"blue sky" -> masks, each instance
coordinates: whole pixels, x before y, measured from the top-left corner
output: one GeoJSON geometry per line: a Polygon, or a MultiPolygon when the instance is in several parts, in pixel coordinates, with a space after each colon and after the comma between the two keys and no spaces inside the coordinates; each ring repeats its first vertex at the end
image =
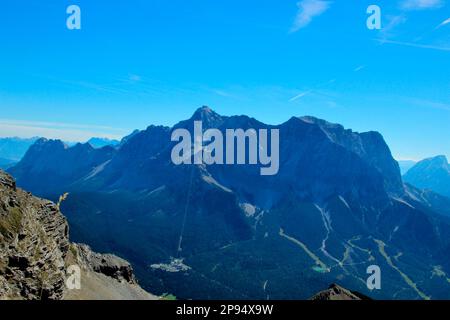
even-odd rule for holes
{"type": "Polygon", "coordinates": [[[91,135],[119,138],[137,128],[142,129],[151,124],[171,125],[190,116],[196,108],[206,104],[223,115],[246,114],[271,124],[283,123],[292,116],[311,115],[342,124],[357,131],[377,130],[383,134],[393,153],[398,159],[419,159],[438,154],[450,154],[450,0],[380,0],[336,1],[310,0],[299,1],[175,0],[134,0],[120,1],[90,0],[30,1],[2,1],[0,12],[0,136],[23,136],[40,135],[68,140],[86,140],[91,135]],[[82,30],[66,29],[66,8],[73,4],[81,6],[82,30]],[[379,5],[382,13],[382,30],[370,30],[366,27],[367,7],[371,4],[379,5]]]}

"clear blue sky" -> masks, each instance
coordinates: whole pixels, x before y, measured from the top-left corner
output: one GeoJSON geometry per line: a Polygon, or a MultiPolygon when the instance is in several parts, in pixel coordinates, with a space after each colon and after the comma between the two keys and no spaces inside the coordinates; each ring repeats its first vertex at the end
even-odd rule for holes
{"type": "Polygon", "coordinates": [[[0,136],[27,136],[36,134],[68,140],[86,140],[89,135],[116,137],[123,136],[135,128],[142,129],[151,124],[171,125],[190,116],[197,107],[207,105],[223,115],[246,114],[271,124],[284,122],[292,116],[313,115],[359,131],[377,130],[383,134],[395,156],[401,159],[419,159],[437,154],[450,155],[450,19],[450,0],[373,0],[369,1],[273,0],[244,1],[240,0],[116,0],[50,0],[30,1],[2,1],[0,10],[0,136]],[[382,31],[368,30],[366,26],[366,10],[369,4],[378,4],[382,11],[382,31]],[[66,28],[66,7],[72,4],[80,5],[82,14],[82,29],[71,31],[66,28]]]}

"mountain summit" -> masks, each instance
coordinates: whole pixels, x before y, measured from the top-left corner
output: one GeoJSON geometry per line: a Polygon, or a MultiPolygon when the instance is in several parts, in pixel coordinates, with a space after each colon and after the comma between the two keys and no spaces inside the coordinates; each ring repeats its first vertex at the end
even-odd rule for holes
{"type": "Polygon", "coordinates": [[[405,182],[409,183],[419,188],[432,190],[443,195],[450,197],[450,166],[446,157],[442,155],[431,158],[425,159],[419,162],[406,173],[403,178],[405,182]]]}

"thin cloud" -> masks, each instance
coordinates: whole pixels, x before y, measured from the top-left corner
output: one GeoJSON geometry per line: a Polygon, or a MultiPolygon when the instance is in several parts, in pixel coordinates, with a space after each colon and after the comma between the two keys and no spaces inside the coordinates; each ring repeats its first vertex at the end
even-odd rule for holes
{"type": "Polygon", "coordinates": [[[357,72],[358,72],[364,69],[365,67],[366,66],[362,65],[357,67],[352,71],[357,72]]]}
{"type": "Polygon", "coordinates": [[[428,100],[416,98],[406,98],[407,102],[421,107],[430,108],[438,110],[450,111],[450,104],[446,104],[446,103],[428,100]]]}
{"type": "Polygon", "coordinates": [[[130,74],[129,76],[129,80],[132,82],[138,82],[142,80],[141,76],[134,74],[130,74]]]}
{"type": "Polygon", "coordinates": [[[230,96],[232,95],[227,92],[223,90],[217,89],[212,89],[212,91],[213,93],[222,97],[232,97],[230,96]]]}
{"type": "Polygon", "coordinates": [[[424,49],[429,49],[443,51],[450,51],[450,47],[447,47],[434,45],[420,44],[412,42],[406,42],[396,41],[384,39],[374,39],[377,41],[381,44],[392,44],[396,45],[412,47],[424,49]]]}
{"type": "Polygon", "coordinates": [[[130,130],[119,129],[103,126],[70,124],[62,123],[25,121],[17,120],[0,119],[0,136],[6,137],[9,136],[17,136],[25,138],[33,137],[37,136],[68,141],[86,141],[92,137],[97,137],[115,139],[120,139],[130,130]]]}
{"type": "Polygon", "coordinates": [[[400,5],[401,8],[405,10],[417,10],[432,9],[436,9],[441,7],[445,4],[443,0],[403,0],[400,5]]]}
{"type": "Polygon", "coordinates": [[[293,102],[304,97],[309,95],[324,96],[330,98],[331,96],[321,91],[320,90],[320,89],[332,84],[336,82],[336,79],[331,79],[327,81],[316,86],[293,97],[288,100],[289,102],[293,102]]]}
{"type": "Polygon", "coordinates": [[[445,20],[440,24],[436,27],[436,29],[440,28],[448,24],[450,24],[450,18],[449,18],[445,20]]]}
{"type": "Polygon", "coordinates": [[[383,28],[381,29],[381,33],[382,37],[387,39],[388,38],[392,36],[396,28],[401,25],[405,23],[406,23],[407,19],[405,15],[403,14],[399,14],[401,15],[396,15],[394,16],[390,15],[386,16],[386,20],[387,22],[383,28]]]}
{"type": "Polygon", "coordinates": [[[119,128],[108,126],[91,125],[85,124],[77,124],[58,122],[35,121],[19,120],[4,119],[0,119],[0,124],[13,124],[29,126],[39,126],[57,128],[65,128],[80,129],[84,130],[84,129],[107,130],[112,130],[124,132],[128,132],[128,129],[119,128]]]}
{"type": "Polygon", "coordinates": [[[311,93],[312,91],[313,90],[308,90],[310,91],[303,92],[295,96],[290,99],[289,98],[289,102],[292,102],[297,100],[311,93]]]}
{"type": "Polygon", "coordinates": [[[297,5],[299,9],[293,25],[290,31],[295,32],[305,27],[311,23],[312,19],[322,14],[328,10],[332,2],[320,0],[303,0],[299,2],[298,1],[297,5]]]}

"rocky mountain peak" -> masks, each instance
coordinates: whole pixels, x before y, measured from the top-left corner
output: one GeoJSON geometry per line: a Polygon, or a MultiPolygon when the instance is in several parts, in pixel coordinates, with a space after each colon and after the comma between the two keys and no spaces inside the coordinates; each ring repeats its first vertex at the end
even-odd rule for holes
{"type": "Polygon", "coordinates": [[[425,171],[429,173],[432,172],[450,173],[450,166],[447,159],[444,155],[434,157],[425,159],[421,161],[420,161],[412,168],[410,170],[407,174],[406,177],[415,175],[419,173],[424,173],[425,171]]]}
{"type": "Polygon", "coordinates": [[[441,155],[425,160],[424,161],[429,163],[429,165],[442,168],[450,171],[450,168],[447,157],[444,155],[441,155]]]}
{"type": "Polygon", "coordinates": [[[415,186],[415,187],[432,190],[445,196],[450,197],[450,166],[446,156],[443,155],[425,159],[416,164],[403,176],[403,180],[408,183],[415,186]]]}
{"type": "Polygon", "coordinates": [[[197,109],[189,120],[190,122],[195,121],[202,121],[204,129],[205,128],[216,128],[220,126],[223,122],[224,121],[224,117],[223,117],[214,111],[209,107],[208,106],[204,106],[202,107],[197,109]]]}
{"type": "Polygon", "coordinates": [[[320,292],[313,296],[310,300],[362,300],[371,299],[356,292],[353,292],[340,286],[337,284],[332,284],[328,289],[320,292]]]}

